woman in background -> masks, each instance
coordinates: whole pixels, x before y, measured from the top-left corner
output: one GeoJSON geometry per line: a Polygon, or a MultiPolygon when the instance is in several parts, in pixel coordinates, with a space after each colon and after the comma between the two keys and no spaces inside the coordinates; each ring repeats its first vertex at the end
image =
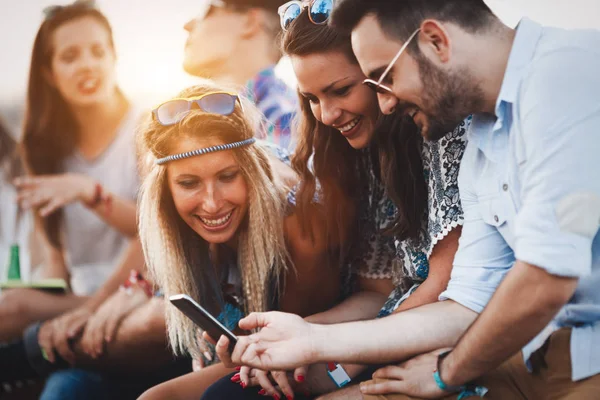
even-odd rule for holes
{"type": "MultiPolygon", "coordinates": [[[[130,269],[143,267],[143,257],[137,236],[136,215],[136,202],[138,183],[134,141],[135,111],[117,85],[115,73],[116,57],[110,24],[104,15],[89,1],[78,1],[71,5],[49,7],[35,39],[32,54],[28,88],[25,120],[21,149],[27,175],[15,179],[20,207],[34,210],[36,214],[36,229],[40,232],[43,262],[38,275],[44,278],[63,278],[71,289],[60,295],[36,290],[13,289],[0,294],[0,343],[19,339],[28,325],[36,321],[45,321],[39,332],[39,341],[51,362],[59,355],[71,363],[74,359],[68,342],[79,336],[97,308],[127,279],[130,269]]],[[[100,354],[104,339],[102,334],[101,340],[88,350],[89,355],[100,354]]]]}

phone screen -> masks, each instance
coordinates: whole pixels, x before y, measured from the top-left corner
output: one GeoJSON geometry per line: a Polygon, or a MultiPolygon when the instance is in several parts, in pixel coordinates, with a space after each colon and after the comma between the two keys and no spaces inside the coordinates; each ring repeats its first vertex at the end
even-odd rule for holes
{"type": "Polygon", "coordinates": [[[222,334],[228,337],[230,341],[230,349],[231,351],[237,342],[237,337],[228,329],[223,325],[213,316],[190,297],[186,295],[181,294],[171,296],[169,299],[173,305],[174,305],[196,324],[209,334],[214,340],[218,340],[222,334]]]}

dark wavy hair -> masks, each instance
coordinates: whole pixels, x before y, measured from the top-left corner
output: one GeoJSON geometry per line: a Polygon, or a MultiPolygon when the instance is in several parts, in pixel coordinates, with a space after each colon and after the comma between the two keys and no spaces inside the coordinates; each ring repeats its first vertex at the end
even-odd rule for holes
{"type": "MultiPolygon", "coordinates": [[[[22,156],[28,173],[35,175],[60,173],[61,164],[64,158],[71,154],[74,149],[78,132],[76,122],[68,105],[55,87],[50,84],[44,75],[44,71],[50,71],[53,54],[52,41],[52,36],[56,29],[68,22],[85,17],[92,17],[105,27],[109,34],[111,46],[114,50],[111,27],[106,17],[98,10],[84,3],[75,3],[63,7],[45,19],[39,29],[35,39],[32,52],[28,85],[24,130],[22,140],[22,156]]],[[[39,221],[50,244],[57,248],[61,246],[60,233],[60,227],[64,212],[60,209],[45,218],[39,221]]]]}
{"type": "MultiPolygon", "coordinates": [[[[336,29],[347,33],[351,32],[366,15],[372,13],[377,19],[385,33],[391,37],[403,42],[418,28],[425,19],[432,18],[440,21],[454,23],[466,31],[472,33],[482,32],[494,27],[497,19],[491,10],[483,0],[341,0],[337,3],[332,16],[332,24],[336,29]]],[[[419,49],[415,41],[406,50],[413,54],[419,54],[419,49]]]]}
{"type": "MultiPolygon", "coordinates": [[[[319,122],[312,113],[308,99],[299,94],[300,106],[297,128],[297,147],[292,159],[292,164],[301,177],[301,183],[296,195],[296,211],[304,231],[310,232],[311,227],[325,225],[328,248],[339,249],[339,256],[343,257],[357,230],[356,206],[362,189],[366,186],[366,172],[357,168],[362,153],[352,148],[344,137],[336,130],[319,122]],[[314,200],[318,192],[321,200],[318,207],[314,200]]],[[[392,115],[379,118],[371,148],[376,172],[399,211],[398,218],[387,232],[395,234],[401,239],[418,236],[423,214],[427,204],[427,190],[424,179],[420,152],[422,140],[414,123],[399,115],[392,115]]],[[[310,22],[305,9],[283,35],[282,46],[285,54],[301,56],[332,51],[342,51],[351,63],[358,64],[352,49],[349,35],[337,31],[326,25],[316,25],[310,22]]]]}

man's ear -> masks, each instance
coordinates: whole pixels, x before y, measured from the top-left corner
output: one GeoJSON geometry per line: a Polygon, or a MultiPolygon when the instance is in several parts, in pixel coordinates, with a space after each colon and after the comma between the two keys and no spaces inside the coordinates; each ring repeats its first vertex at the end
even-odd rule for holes
{"type": "Polygon", "coordinates": [[[421,31],[419,37],[419,46],[422,52],[429,58],[433,60],[438,60],[441,64],[446,63],[449,61],[451,54],[451,40],[448,32],[439,20],[427,19],[421,23],[421,31]]]}
{"type": "Polygon", "coordinates": [[[264,11],[258,8],[251,8],[245,12],[243,20],[243,24],[241,32],[242,33],[242,37],[247,38],[251,37],[259,33],[263,29],[264,23],[264,11]]]}

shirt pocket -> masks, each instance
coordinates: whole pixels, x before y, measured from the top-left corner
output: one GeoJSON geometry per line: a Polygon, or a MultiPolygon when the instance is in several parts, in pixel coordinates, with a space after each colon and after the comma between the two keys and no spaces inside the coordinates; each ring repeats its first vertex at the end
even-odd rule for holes
{"type": "Polygon", "coordinates": [[[511,228],[511,223],[514,219],[516,215],[516,210],[512,201],[508,193],[500,193],[492,196],[486,196],[486,198],[479,201],[479,209],[482,220],[487,224],[496,227],[508,244],[512,247],[513,240],[513,236],[511,228]]]}

